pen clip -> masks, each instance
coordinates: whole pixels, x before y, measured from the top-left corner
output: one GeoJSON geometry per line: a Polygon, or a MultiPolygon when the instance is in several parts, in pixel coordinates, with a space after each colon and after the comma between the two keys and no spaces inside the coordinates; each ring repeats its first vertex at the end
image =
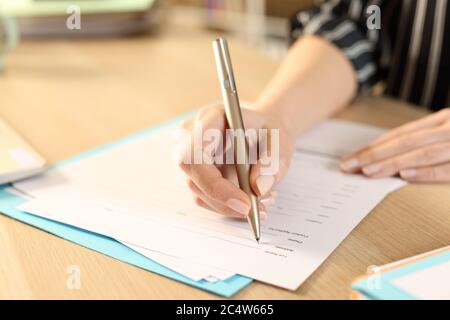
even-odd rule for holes
{"type": "Polygon", "coordinates": [[[232,66],[228,48],[227,41],[221,37],[213,41],[213,47],[215,55],[216,62],[219,72],[219,76],[222,77],[221,81],[225,89],[234,93],[236,93],[236,88],[232,66]]]}

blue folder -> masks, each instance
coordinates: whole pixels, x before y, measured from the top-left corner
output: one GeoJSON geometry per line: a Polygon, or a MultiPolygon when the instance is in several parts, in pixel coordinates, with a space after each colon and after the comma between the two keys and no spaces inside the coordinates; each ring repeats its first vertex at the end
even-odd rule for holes
{"type": "Polygon", "coordinates": [[[373,300],[414,300],[418,298],[403,290],[395,285],[393,282],[396,279],[425,269],[434,266],[450,261],[450,250],[445,251],[417,261],[409,263],[401,267],[388,271],[383,272],[379,275],[372,275],[354,283],[351,287],[358,292],[363,294],[366,297],[373,300]],[[371,277],[375,277],[379,276],[379,284],[374,287],[371,277]]]}
{"type": "MultiPolygon", "coordinates": [[[[21,197],[10,193],[5,190],[8,186],[5,186],[0,186],[0,212],[10,217],[41,229],[60,237],[119,260],[198,288],[208,291],[221,296],[229,297],[242,289],[252,282],[252,279],[243,276],[237,275],[225,280],[212,283],[205,280],[198,281],[194,281],[176,272],[171,270],[140,254],[134,251],[128,247],[109,237],[72,226],[26,213],[15,208],[28,200],[21,197]]],[[[139,137],[150,134],[164,127],[176,124],[190,115],[188,114],[177,118],[164,124],[153,127],[100,147],[88,151],[81,154],[58,163],[52,166],[62,166],[68,163],[73,162],[128,142],[139,137]]]]}

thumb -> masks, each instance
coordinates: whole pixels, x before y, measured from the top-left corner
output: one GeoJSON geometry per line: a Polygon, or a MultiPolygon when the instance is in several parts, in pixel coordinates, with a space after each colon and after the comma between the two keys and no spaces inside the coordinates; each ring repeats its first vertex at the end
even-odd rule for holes
{"type": "Polygon", "coordinates": [[[277,183],[281,181],[288,171],[293,151],[293,146],[290,139],[286,137],[281,137],[280,130],[274,129],[268,129],[266,148],[260,147],[260,156],[256,164],[252,165],[250,176],[250,182],[252,189],[258,197],[266,195],[270,192],[277,183]]]}

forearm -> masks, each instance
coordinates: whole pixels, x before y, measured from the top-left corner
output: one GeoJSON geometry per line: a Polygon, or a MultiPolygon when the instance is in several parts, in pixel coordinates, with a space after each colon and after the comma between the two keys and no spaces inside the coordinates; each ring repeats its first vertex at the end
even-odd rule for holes
{"type": "Polygon", "coordinates": [[[300,39],[293,45],[284,61],[266,88],[255,103],[254,108],[281,118],[293,135],[298,135],[325,118],[347,105],[355,95],[357,90],[357,83],[355,71],[350,62],[338,48],[324,39],[314,36],[307,36],[300,39]]]}

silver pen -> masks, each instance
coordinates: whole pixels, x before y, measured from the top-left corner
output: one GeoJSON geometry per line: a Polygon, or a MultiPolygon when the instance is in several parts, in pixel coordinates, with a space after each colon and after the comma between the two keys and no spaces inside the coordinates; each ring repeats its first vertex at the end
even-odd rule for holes
{"type": "Polygon", "coordinates": [[[224,38],[219,38],[213,41],[213,48],[224,105],[226,117],[229,128],[234,131],[233,137],[235,138],[233,142],[235,155],[235,158],[240,155],[244,161],[235,161],[235,163],[240,188],[248,195],[251,201],[251,209],[247,217],[249,223],[255,238],[258,243],[260,239],[260,217],[257,197],[252,191],[249,179],[250,173],[250,169],[248,149],[248,143],[245,137],[245,131],[235,82],[227,42],[224,38]]]}

